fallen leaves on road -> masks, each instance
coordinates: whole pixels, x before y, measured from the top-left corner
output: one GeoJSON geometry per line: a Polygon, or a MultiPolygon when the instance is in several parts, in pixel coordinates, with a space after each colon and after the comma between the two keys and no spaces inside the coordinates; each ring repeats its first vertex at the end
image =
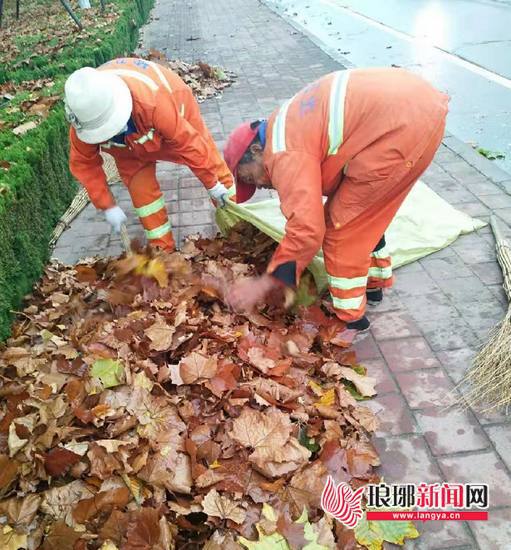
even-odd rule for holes
{"type": "Polygon", "coordinates": [[[244,225],[226,239],[188,241],[179,254],[134,251],[133,256],[109,263],[98,259],[71,268],[55,263],[48,266],[0,356],[0,515],[0,547],[118,550],[192,548],[226,549],[261,548],[267,542],[286,548],[336,548],[332,521],[319,509],[320,495],[327,476],[359,485],[380,479],[373,472],[379,461],[368,434],[377,424],[369,409],[360,407],[346,390],[353,384],[362,395],[374,395],[374,381],[362,374],[353,355],[338,336],[343,326],[315,305],[298,308],[298,315],[285,310],[277,299],[257,312],[241,316],[229,310],[209,282],[216,277],[224,284],[263,268],[272,246],[244,225]]]}

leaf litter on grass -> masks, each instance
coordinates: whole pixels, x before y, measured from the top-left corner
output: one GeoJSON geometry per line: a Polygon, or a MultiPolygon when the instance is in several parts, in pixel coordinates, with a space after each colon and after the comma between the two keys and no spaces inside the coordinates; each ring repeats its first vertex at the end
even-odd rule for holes
{"type": "Polygon", "coordinates": [[[380,463],[369,433],[377,427],[376,419],[345,390],[343,381],[355,383],[358,390],[372,394],[372,385],[353,369],[357,362],[353,352],[339,344],[340,325],[316,304],[290,311],[281,308],[282,297],[273,296],[269,304],[248,315],[235,314],[224,305],[219,287],[262,270],[275,245],[250,226],[242,224],[226,239],[189,239],[179,253],[165,254],[140,250],[116,261],[90,260],[73,267],[50,263],[0,355],[0,513],[4,548],[54,548],[118,550],[191,548],[230,549],[279,547],[286,548],[335,548],[355,534],[344,531],[320,510],[320,494],[328,476],[355,486],[380,480],[373,470],[380,463]],[[139,268],[152,262],[152,270],[139,268]]]}

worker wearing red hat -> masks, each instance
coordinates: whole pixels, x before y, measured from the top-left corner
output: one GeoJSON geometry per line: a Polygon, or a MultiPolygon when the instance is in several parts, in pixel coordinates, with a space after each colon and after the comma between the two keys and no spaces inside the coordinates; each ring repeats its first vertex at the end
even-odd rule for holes
{"type": "Polygon", "coordinates": [[[121,58],[109,62],[97,69],[86,67],[75,71],[67,80],[65,86],[65,104],[67,118],[71,124],[70,137],[70,171],[85,187],[93,204],[104,212],[108,221],[116,232],[126,220],[126,216],[110,193],[102,166],[101,151],[113,156],[122,179],[129,191],[136,211],[145,230],[149,244],[172,252],[175,247],[171,226],[162,193],[156,178],[156,161],[164,160],[187,165],[202,182],[214,203],[221,206],[234,191],[233,178],[204,123],[197,103],[190,89],[177,74],[157,63],[136,58],[121,58]]]}
{"type": "Polygon", "coordinates": [[[364,330],[370,326],[365,313],[366,303],[382,301],[383,288],[391,287],[393,281],[391,261],[385,247],[384,233],[413,185],[431,162],[443,136],[449,98],[419,77],[400,68],[346,70],[329,74],[303,89],[274,112],[269,120],[243,124],[231,134],[223,155],[236,180],[236,200],[241,203],[249,199],[259,187],[272,187],[278,191],[282,211],[287,220],[284,236],[269,264],[265,275],[257,279],[237,282],[227,290],[227,300],[236,309],[250,309],[274,287],[283,284],[296,287],[303,272],[322,246],[332,301],[337,315],[351,329],[364,330]]]}

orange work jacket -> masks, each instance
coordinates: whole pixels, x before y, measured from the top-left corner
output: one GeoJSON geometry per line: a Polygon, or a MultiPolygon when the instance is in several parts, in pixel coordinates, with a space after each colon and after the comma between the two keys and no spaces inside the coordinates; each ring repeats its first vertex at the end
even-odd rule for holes
{"type": "Polygon", "coordinates": [[[126,184],[145,163],[164,160],[187,165],[208,190],[220,181],[229,188],[233,183],[233,179],[215,145],[201,118],[199,109],[191,90],[176,73],[153,62],[135,58],[121,58],[108,62],[98,69],[112,71],[122,78],[129,88],[133,99],[132,118],[137,129],[137,133],[129,134],[126,139],[126,148],[118,148],[112,142],[96,145],[86,144],[79,139],[74,128],[70,128],[70,171],[87,190],[92,203],[98,208],[105,209],[115,205],[108,188],[105,174],[102,168],[101,149],[115,157],[122,178],[126,184]]]}
{"type": "Polygon", "coordinates": [[[326,228],[323,196],[329,197],[326,207],[334,228],[340,228],[385,195],[384,188],[403,177],[419,158],[446,114],[448,98],[421,78],[402,69],[386,68],[342,70],[329,74],[304,88],[274,112],[269,119],[266,134],[267,139],[263,157],[266,170],[279,195],[282,211],[287,220],[285,235],[270,262],[267,272],[272,273],[281,265],[295,262],[296,285],[301,274],[321,247],[326,228]],[[360,200],[355,199],[349,204],[342,204],[334,198],[336,190],[346,183],[360,188],[360,200]]]}

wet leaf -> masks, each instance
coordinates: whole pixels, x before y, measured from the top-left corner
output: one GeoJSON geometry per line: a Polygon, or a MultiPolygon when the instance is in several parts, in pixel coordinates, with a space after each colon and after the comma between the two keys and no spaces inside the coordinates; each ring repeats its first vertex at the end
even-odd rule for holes
{"type": "Polygon", "coordinates": [[[413,539],[419,537],[419,534],[412,522],[398,521],[368,521],[363,517],[354,529],[355,536],[358,543],[363,545],[370,550],[382,550],[385,541],[386,542],[400,545],[404,545],[406,539],[413,539]]]}

